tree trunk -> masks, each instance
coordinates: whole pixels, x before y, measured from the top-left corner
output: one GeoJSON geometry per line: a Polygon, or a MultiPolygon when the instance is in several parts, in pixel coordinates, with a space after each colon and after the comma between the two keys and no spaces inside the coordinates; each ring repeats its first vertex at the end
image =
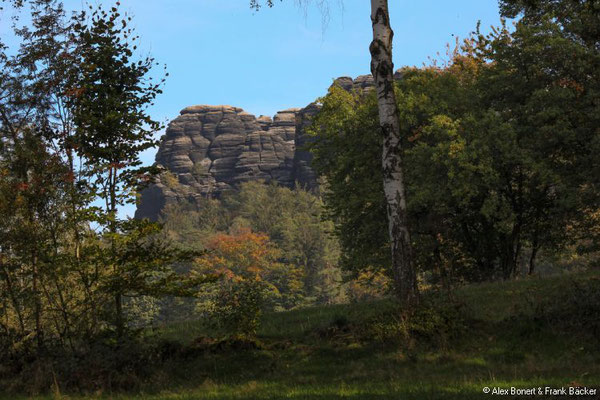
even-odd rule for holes
{"type": "Polygon", "coordinates": [[[36,337],[37,349],[38,353],[40,353],[43,347],[43,333],[41,319],[42,308],[41,305],[39,285],[39,269],[37,263],[37,257],[33,251],[31,256],[32,278],[32,288],[34,304],[34,311],[35,333],[36,337]]]}
{"type": "Polygon", "coordinates": [[[535,270],[535,262],[538,250],[539,250],[538,239],[537,230],[534,236],[534,241],[533,239],[532,249],[529,262],[529,268],[528,275],[532,276],[534,274],[535,270]]]}
{"type": "Polygon", "coordinates": [[[11,273],[6,266],[2,265],[7,289],[15,311],[19,325],[21,335],[25,335],[25,326],[23,314],[21,310],[21,306],[19,303],[17,292],[18,289],[14,288],[11,276],[11,273]]]}
{"type": "Polygon", "coordinates": [[[388,0],[371,0],[371,16],[373,32],[373,40],[370,46],[370,52],[372,57],[371,66],[371,71],[374,78],[378,100],[379,119],[383,135],[383,146],[382,161],[384,180],[384,188],[387,204],[388,228],[390,238],[392,257],[392,273],[397,297],[403,302],[409,304],[417,302],[418,294],[407,216],[405,191],[402,166],[399,116],[395,97],[394,88],[392,53],[392,44],[393,32],[390,25],[388,0]]]}
{"type": "MultiPolygon", "coordinates": [[[[123,337],[125,326],[125,322],[123,312],[123,295],[122,293],[120,267],[116,262],[116,246],[114,237],[111,236],[111,249],[113,257],[115,261],[114,268],[114,272],[117,278],[117,285],[114,298],[115,302],[116,331],[119,338],[123,337]]],[[[109,229],[111,234],[117,234],[117,229],[116,223],[117,215],[117,175],[118,171],[116,166],[111,166],[109,170],[109,191],[108,195],[109,207],[109,229]]]]}

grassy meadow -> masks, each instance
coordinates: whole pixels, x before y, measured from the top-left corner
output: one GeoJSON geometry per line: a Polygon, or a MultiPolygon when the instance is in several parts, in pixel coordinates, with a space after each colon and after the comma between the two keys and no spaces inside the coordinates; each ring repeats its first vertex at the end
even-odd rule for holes
{"type": "Polygon", "coordinates": [[[64,395],[55,387],[54,394],[37,399],[103,398],[119,400],[148,399],[156,400],[229,399],[479,399],[487,397],[482,392],[484,387],[524,387],[582,385],[590,387],[600,387],[599,305],[600,271],[568,274],[546,278],[529,278],[507,282],[478,284],[464,287],[451,294],[427,293],[423,296],[423,306],[410,321],[402,318],[391,300],[318,307],[265,315],[256,341],[219,341],[199,322],[189,322],[162,327],[154,332],[168,348],[146,381],[132,381],[130,393],[90,393],[86,395],[64,395]]]}

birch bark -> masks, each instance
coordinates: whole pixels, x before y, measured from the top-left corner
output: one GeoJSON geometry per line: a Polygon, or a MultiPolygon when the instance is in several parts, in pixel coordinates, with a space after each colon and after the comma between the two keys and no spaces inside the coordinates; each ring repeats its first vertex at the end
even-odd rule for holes
{"type": "Polygon", "coordinates": [[[400,129],[399,116],[395,97],[392,55],[392,46],[393,32],[390,25],[388,0],[371,0],[371,16],[373,35],[373,40],[370,46],[371,60],[371,71],[375,82],[378,100],[379,119],[383,137],[382,162],[384,188],[387,204],[388,229],[391,243],[392,271],[396,295],[401,301],[409,304],[417,302],[418,294],[412,249],[408,226],[406,199],[401,152],[400,129]]]}

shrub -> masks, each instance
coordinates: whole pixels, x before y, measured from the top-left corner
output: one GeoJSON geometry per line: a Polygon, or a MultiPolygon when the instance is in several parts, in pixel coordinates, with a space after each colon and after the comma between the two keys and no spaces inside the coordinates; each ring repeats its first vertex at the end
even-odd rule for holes
{"type": "Polygon", "coordinates": [[[251,338],[255,337],[259,325],[261,313],[267,292],[266,284],[256,279],[243,279],[239,280],[226,282],[219,290],[216,295],[214,301],[210,314],[210,318],[214,326],[228,337],[247,338],[251,338]]]}
{"type": "Polygon", "coordinates": [[[436,299],[429,299],[424,301],[418,307],[411,311],[403,310],[397,310],[393,313],[386,313],[375,317],[364,326],[363,336],[368,340],[374,340],[386,344],[398,344],[406,348],[411,349],[417,344],[432,346],[439,349],[446,349],[451,341],[459,337],[466,330],[467,325],[463,315],[461,303],[443,301],[436,299]]]}
{"type": "Polygon", "coordinates": [[[347,291],[348,296],[351,302],[361,302],[383,298],[390,291],[390,280],[382,270],[367,269],[358,273],[357,277],[348,284],[347,291]]]}
{"type": "Polygon", "coordinates": [[[558,333],[569,334],[576,332],[586,335],[593,339],[600,340],[600,293],[598,286],[597,277],[589,282],[572,282],[571,287],[558,293],[542,302],[536,307],[535,314],[535,318],[538,324],[545,326],[558,333]]]}

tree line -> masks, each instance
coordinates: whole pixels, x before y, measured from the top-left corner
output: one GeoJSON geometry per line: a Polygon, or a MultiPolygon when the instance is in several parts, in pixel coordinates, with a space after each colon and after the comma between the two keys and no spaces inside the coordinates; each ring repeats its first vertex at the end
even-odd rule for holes
{"type": "MultiPolygon", "coordinates": [[[[403,68],[395,89],[396,104],[400,117],[401,145],[405,174],[408,219],[417,270],[449,286],[454,281],[509,279],[521,274],[534,274],[540,253],[555,254],[567,249],[581,253],[596,251],[599,201],[598,180],[600,173],[598,114],[600,103],[600,59],[598,27],[600,10],[596,2],[505,2],[501,3],[504,16],[522,16],[511,28],[505,22],[486,36],[478,30],[448,54],[448,59],[422,68],[403,68]]],[[[392,275],[390,253],[391,240],[385,235],[387,202],[380,178],[384,173],[377,160],[385,139],[379,128],[378,92],[348,92],[334,86],[321,101],[322,109],[312,125],[314,166],[330,183],[325,203],[341,241],[343,263],[347,269],[382,268],[392,275]]]]}

